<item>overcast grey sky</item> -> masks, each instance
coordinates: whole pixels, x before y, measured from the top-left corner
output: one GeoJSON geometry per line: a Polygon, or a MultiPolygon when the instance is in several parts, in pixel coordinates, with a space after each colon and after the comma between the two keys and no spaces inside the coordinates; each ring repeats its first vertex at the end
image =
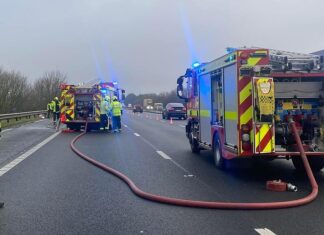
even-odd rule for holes
{"type": "Polygon", "coordinates": [[[98,77],[108,80],[116,79],[127,92],[142,93],[168,91],[175,88],[177,79],[194,60],[206,62],[223,55],[227,46],[256,46],[302,52],[311,52],[324,49],[323,11],[324,1],[318,0],[297,1],[289,0],[154,0],[6,0],[0,0],[0,65],[4,68],[18,70],[32,80],[40,76],[43,72],[55,69],[67,73],[70,83],[85,81],[98,77]]]}

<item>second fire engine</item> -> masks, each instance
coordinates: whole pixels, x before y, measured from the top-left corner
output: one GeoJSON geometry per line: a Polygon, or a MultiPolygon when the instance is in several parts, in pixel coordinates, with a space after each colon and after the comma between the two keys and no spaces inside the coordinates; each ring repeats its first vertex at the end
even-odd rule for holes
{"type": "Polygon", "coordinates": [[[272,159],[280,157],[292,160],[296,169],[303,169],[303,167],[292,132],[289,126],[289,122],[294,121],[296,125],[311,166],[314,171],[320,171],[324,165],[324,150],[322,125],[324,120],[324,82],[323,57],[310,54],[303,54],[269,49],[253,48],[241,48],[233,51],[211,62],[201,64],[195,63],[191,68],[187,69],[185,74],[179,77],[177,89],[178,96],[187,102],[188,122],[186,126],[186,132],[192,151],[196,153],[203,149],[212,149],[216,166],[220,168],[225,168],[228,161],[234,158],[255,158],[272,159]]]}
{"type": "Polygon", "coordinates": [[[70,129],[79,131],[83,126],[84,128],[87,121],[88,125],[88,129],[91,130],[91,129],[96,130],[100,129],[100,104],[102,100],[107,96],[111,98],[116,95],[120,101],[123,102],[125,95],[125,91],[118,87],[117,83],[111,82],[101,82],[95,80],[95,81],[80,85],[71,85],[63,84],[60,86],[61,92],[61,106],[60,110],[61,114],[61,123],[65,124],[70,129]]]}

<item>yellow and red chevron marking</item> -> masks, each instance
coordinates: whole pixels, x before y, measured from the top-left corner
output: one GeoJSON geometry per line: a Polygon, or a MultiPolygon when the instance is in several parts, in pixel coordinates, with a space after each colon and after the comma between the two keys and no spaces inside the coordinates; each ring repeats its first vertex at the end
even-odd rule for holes
{"type": "Polygon", "coordinates": [[[67,91],[68,90],[62,90],[60,98],[60,112],[63,113],[65,112],[67,107],[65,105],[65,98],[67,91]]]}
{"type": "Polygon", "coordinates": [[[100,121],[100,103],[96,103],[95,108],[95,119],[96,121],[100,121]]]}
{"type": "Polygon", "coordinates": [[[101,94],[99,93],[97,94],[95,94],[93,98],[95,102],[95,121],[101,122],[100,121],[100,105],[102,98],[101,94]]]}
{"type": "MultiPolygon", "coordinates": [[[[251,129],[250,136],[251,141],[253,141],[253,130],[252,126],[253,110],[252,103],[253,105],[252,98],[252,82],[253,78],[249,77],[239,76],[238,83],[238,90],[239,94],[238,98],[239,108],[238,106],[239,116],[239,129],[244,124],[248,124],[251,129]]],[[[265,65],[269,63],[269,59],[267,55],[267,57],[248,57],[246,65],[252,67],[256,65],[265,65]]],[[[242,133],[240,129],[239,134],[239,154],[243,156],[248,156],[253,154],[253,149],[246,151],[242,149],[241,138],[242,133]]],[[[238,58],[237,60],[239,65],[241,60],[240,56],[243,52],[249,55],[252,53],[264,53],[268,54],[268,50],[244,50],[238,52],[238,58]]],[[[239,71],[240,66],[238,66],[238,75],[239,71]]]]}
{"type": "Polygon", "coordinates": [[[66,121],[72,121],[74,118],[74,110],[70,109],[68,110],[67,110],[65,114],[66,118],[66,121]]]}
{"type": "Polygon", "coordinates": [[[273,131],[273,126],[270,124],[264,123],[266,124],[260,124],[258,128],[258,124],[255,131],[255,152],[258,153],[269,153],[273,151],[274,138],[273,131]]]}

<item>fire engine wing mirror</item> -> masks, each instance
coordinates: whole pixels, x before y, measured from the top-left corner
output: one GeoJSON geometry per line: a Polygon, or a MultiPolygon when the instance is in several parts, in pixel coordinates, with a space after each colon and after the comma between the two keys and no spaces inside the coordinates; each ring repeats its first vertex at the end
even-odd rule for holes
{"type": "Polygon", "coordinates": [[[185,101],[186,103],[188,99],[186,98],[188,97],[185,97],[183,88],[183,84],[184,76],[180,76],[177,80],[177,95],[180,99],[184,99],[185,101]]]}
{"type": "Polygon", "coordinates": [[[125,93],[126,93],[124,89],[122,91],[122,100],[125,100],[126,96],[125,93]]]}

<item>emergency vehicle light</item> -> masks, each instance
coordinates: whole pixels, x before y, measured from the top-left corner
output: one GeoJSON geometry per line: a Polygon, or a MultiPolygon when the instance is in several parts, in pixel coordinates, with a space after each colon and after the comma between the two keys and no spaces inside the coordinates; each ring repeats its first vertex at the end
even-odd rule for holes
{"type": "Polygon", "coordinates": [[[200,63],[198,62],[194,62],[192,65],[193,68],[196,68],[200,66],[200,63]]]}
{"type": "Polygon", "coordinates": [[[232,55],[231,55],[225,59],[226,64],[228,62],[234,61],[236,59],[236,55],[234,54],[232,55]]]}

